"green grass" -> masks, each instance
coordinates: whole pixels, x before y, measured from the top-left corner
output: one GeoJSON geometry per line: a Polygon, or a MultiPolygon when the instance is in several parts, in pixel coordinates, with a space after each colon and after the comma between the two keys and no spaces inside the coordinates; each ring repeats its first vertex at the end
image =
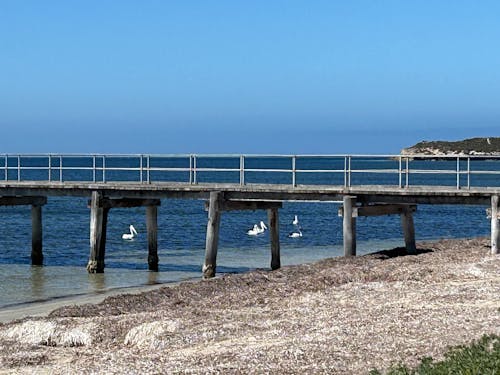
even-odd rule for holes
{"type": "Polygon", "coordinates": [[[381,372],[377,370],[370,371],[370,375],[454,375],[500,375],[500,336],[494,335],[484,335],[480,340],[476,341],[469,345],[463,345],[451,348],[445,355],[445,358],[441,361],[436,362],[430,357],[424,358],[416,368],[410,369],[406,365],[400,364],[392,367],[385,372],[381,372]]]}

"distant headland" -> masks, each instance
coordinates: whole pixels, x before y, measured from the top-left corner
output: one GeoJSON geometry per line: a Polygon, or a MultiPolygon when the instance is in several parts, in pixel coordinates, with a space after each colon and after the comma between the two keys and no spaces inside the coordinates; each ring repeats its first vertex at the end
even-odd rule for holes
{"type": "Polygon", "coordinates": [[[422,141],[410,147],[401,150],[401,155],[466,155],[489,156],[500,156],[500,137],[487,137],[481,138],[472,138],[459,141],[422,141]]]}

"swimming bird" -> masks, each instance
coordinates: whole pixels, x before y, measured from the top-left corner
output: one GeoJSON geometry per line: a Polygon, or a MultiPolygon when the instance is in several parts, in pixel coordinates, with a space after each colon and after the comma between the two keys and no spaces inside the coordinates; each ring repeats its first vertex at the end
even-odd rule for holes
{"type": "Polygon", "coordinates": [[[302,236],[302,232],[300,227],[297,227],[299,228],[295,231],[290,233],[288,237],[293,238],[303,237],[302,236]]]}
{"type": "Polygon", "coordinates": [[[296,231],[289,233],[289,237],[291,238],[295,238],[302,237],[302,233],[301,228],[299,224],[298,215],[294,215],[294,219],[292,222],[293,225],[297,228],[296,231]]]}
{"type": "Polygon", "coordinates": [[[259,224],[254,224],[253,228],[247,231],[247,234],[250,235],[257,235],[261,233],[261,231],[258,225],[259,224]]]}
{"type": "Polygon", "coordinates": [[[267,227],[263,221],[260,221],[260,227],[259,224],[254,224],[253,228],[247,231],[247,234],[250,235],[256,235],[264,233],[267,228],[267,227]]]}
{"type": "Polygon", "coordinates": [[[133,225],[130,225],[129,227],[130,233],[126,233],[122,234],[122,239],[128,240],[132,240],[134,237],[138,235],[138,234],[136,230],[133,225]]]}

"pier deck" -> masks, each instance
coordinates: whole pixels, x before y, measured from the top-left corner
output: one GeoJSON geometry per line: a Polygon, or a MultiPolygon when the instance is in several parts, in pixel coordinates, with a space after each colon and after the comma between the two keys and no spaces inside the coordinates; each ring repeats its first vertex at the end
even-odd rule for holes
{"type": "Polygon", "coordinates": [[[342,201],[344,195],[356,195],[361,202],[390,202],[432,204],[475,204],[480,205],[489,204],[490,196],[500,194],[500,187],[477,187],[466,189],[458,189],[446,186],[415,186],[403,187],[384,185],[368,185],[347,187],[341,186],[317,185],[299,185],[295,186],[276,184],[250,184],[242,186],[238,184],[222,183],[205,183],[193,184],[165,182],[145,183],[121,182],[90,183],[84,182],[48,182],[40,181],[4,182],[0,181],[0,196],[69,196],[90,197],[93,191],[99,191],[109,197],[119,197],[156,199],[169,198],[192,199],[208,199],[211,191],[219,191],[224,193],[226,200],[246,200],[311,201],[342,201]]]}

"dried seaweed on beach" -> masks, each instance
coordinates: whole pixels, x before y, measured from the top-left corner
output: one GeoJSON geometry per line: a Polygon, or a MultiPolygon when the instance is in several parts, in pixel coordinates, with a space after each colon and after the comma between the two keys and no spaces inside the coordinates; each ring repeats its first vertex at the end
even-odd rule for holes
{"type": "Polygon", "coordinates": [[[414,363],[424,356],[440,357],[449,345],[466,343],[486,333],[500,334],[500,257],[489,255],[488,239],[465,240],[448,240],[418,244],[418,255],[407,255],[404,249],[399,248],[358,257],[327,259],[316,263],[284,267],[275,271],[257,270],[243,274],[222,275],[210,280],[183,283],[138,294],[126,294],[106,298],[102,303],[64,307],[54,311],[47,318],[27,319],[0,327],[0,368],[15,370],[36,370],[64,373],[72,369],[85,369],[89,372],[201,373],[366,373],[373,367],[384,368],[401,361],[414,363]],[[33,325],[45,325],[52,345],[23,341],[16,332],[33,325]],[[74,332],[73,340],[89,336],[89,341],[71,347],[62,332],[74,332]],[[28,347],[34,345],[37,350],[29,352],[28,347]],[[1,350],[9,345],[13,350],[1,350]]]}

